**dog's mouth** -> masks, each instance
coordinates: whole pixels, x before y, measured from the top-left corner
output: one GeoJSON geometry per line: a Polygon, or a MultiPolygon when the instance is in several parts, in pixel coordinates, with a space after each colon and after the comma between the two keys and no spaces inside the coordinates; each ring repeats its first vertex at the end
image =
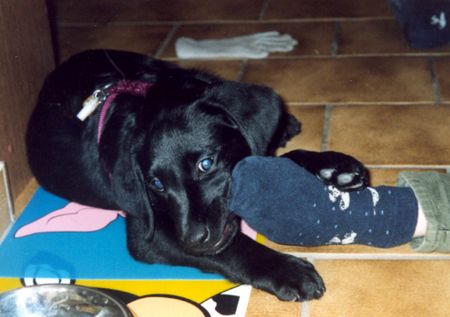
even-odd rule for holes
{"type": "Polygon", "coordinates": [[[225,250],[232,242],[234,238],[239,230],[239,223],[238,219],[235,215],[231,214],[229,215],[223,228],[222,233],[218,239],[211,242],[205,243],[195,248],[190,248],[189,252],[195,255],[215,255],[219,254],[225,250]]]}

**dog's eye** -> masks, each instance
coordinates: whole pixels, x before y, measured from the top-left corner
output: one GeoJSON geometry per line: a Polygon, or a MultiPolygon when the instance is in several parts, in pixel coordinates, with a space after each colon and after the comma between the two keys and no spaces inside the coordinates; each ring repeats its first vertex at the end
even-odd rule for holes
{"type": "Polygon", "coordinates": [[[152,187],[158,191],[162,192],[166,189],[165,188],[163,184],[160,180],[161,179],[159,179],[155,177],[155,178],[152,179],[151,182],[150,181],[152,187]]]}
{"type": "Polygon", "coordinates": [[[209,171],[212,167],[214,162],[212,158],[208,158],[201,160],[198,164],[198,168],[201,172],[205,173],[209,171]]]}

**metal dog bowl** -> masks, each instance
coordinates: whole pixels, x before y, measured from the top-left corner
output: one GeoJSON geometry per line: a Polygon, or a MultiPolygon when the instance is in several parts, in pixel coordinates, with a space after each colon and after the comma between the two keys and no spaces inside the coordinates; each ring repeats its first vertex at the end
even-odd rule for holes
{"type": "Polygon", "coordinates": [[[131,313],[120,303],[110,296],[98,290],[74,285],[42,285],[38,286],[26,287],[0,294],[0,316],[15,317],[22,317],[26,316],[41,317],[132,317],[131,313]]]}

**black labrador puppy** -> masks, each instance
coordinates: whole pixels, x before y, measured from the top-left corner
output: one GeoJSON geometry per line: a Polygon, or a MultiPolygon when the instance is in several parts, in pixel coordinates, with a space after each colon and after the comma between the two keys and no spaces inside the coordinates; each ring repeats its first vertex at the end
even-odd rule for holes
{"type": "MultiPolygon", "coordinates": [[[[237,162],[248,155],[268,155],[300,131],[300,123],[285,111],[280,97],[269,88],[224,80],[205,72],[182,69],[172,64],[130,52],[98,50],[84,52],[74,56],[58,67],[47,77],[29,124],[27,135],[27,147],[30,166],[37,179],[44,188],[69,200],[101,208],[126,210],[128,248],[132,256],[140,261],[197,267],[204,271],[220,273],[231,281],[249,284],[274,294],[281,300],[307,300],[321,297],[325,289],[322,279],[310,263],[294,257],[276,252],[253,241],[240,233],[238,219],[227,211],[231,171],[237,162]]],[[[358,175],[362,168],[359,162],[336,153],[317,153],[298,151],[292,158],[328,182],[339,183],[329,175],[347,171],[353,175],[352,185],[360,186],[365,176],[358,175]],[[321,173],[324,169],[333,173],[321,173]]],[[[343,190],[351,184],[335,184],[343,190]]]]}

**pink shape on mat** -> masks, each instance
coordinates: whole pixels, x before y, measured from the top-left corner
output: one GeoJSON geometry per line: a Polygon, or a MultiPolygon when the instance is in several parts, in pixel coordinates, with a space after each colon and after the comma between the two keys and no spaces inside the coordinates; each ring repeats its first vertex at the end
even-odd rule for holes
{"type": "Polygon", "coordinates": [[[56,210],[35,221],[20,228],[15,235],[16,238],[24,237],[35,233],[58,232],[87,232],[96,231],[102,229],[120,216],[124,217],[126,216],[124,212],[120,211],[101,209],[87,206],[72,202],[61,209],[56,210]]]}
{"type": "Polygon", "coordinates": [[[249,237],[254,240],[256,240],[257,234],[257,232],[253,229],[243,220],[241,220],[241,232],[249,237]]]}
{"type": "MultiPolygon", "coordinates": [[[[63,208],[53,211],[42,217],[18,229],[15,234],[15,238],[19,238],[38,233],[61,232],[89,232],[101,230],[119,217],[126,217],[125,212],[121,211],[103,209],[87,206],[72,202],[70,202],[63,208]]],[[[256,241],[257,232],[250,227],[244,220],[241,220],[241,232],[256,241]]]]}

